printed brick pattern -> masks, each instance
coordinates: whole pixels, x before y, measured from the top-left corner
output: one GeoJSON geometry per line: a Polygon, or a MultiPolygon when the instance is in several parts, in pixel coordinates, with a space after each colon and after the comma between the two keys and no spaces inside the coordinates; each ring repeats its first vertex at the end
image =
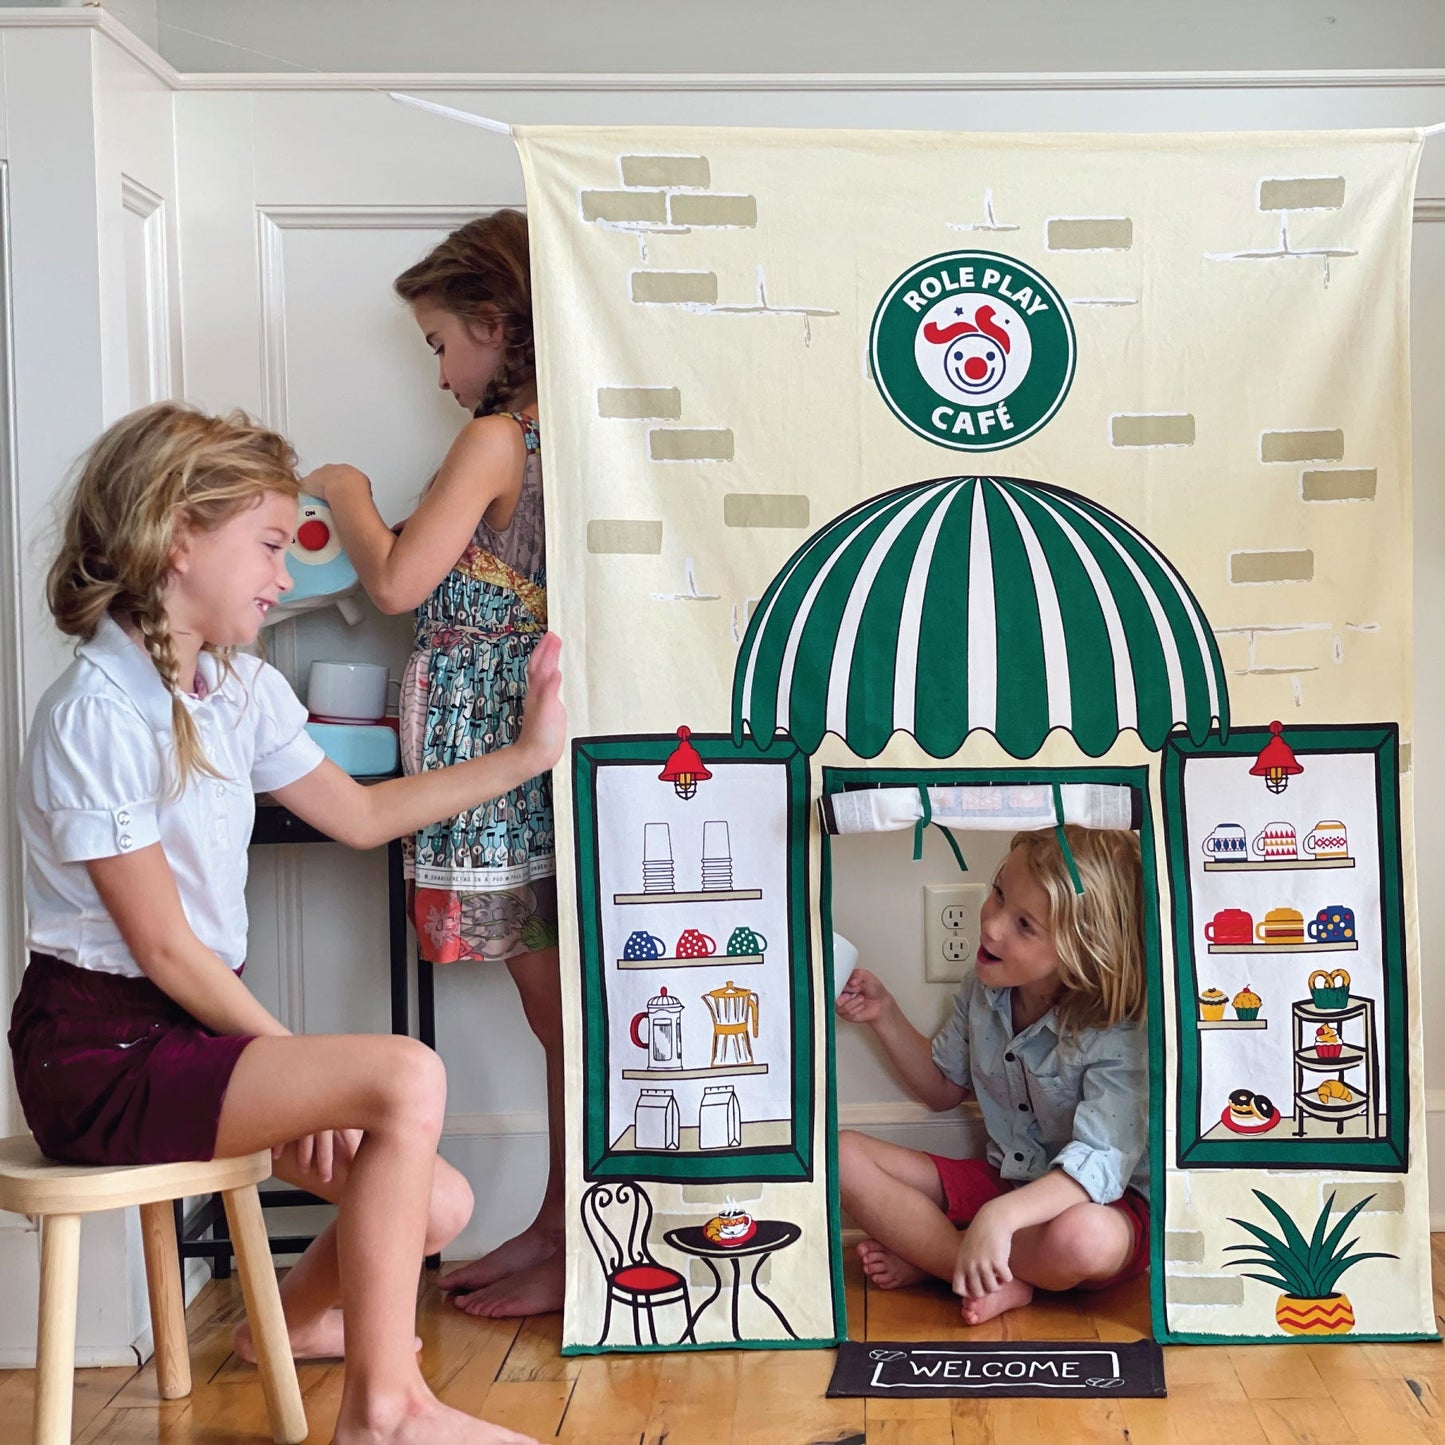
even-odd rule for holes
{"type": "Polygon", "coordinates": [[[1191,1276],[1169,1275],[1165,1282],[1166,1299],[1171,1303],[1182,1305],[1221,1305],[1239,1307],[1243,1302],[1243,1279],[1226,1276],[1191,1276]]]}
{"type": "Polygon", "coordinates": [[[646,304],[682,304],[691,303],[714,304],[718,297],[718,281],[715,273],[680,271],[633,271],[631,275],[631,297],[634,302],[646,304]]]}
{"type": "Polygon", "coordinates": [[[748,195],[692,194],[671,194],[668,199],[669,219],[673,225],[751,227],[757,225],[757,203],[755,197],[748,195]]]}
{"type": "Polygon", "coordinates": [[[810,512],[809,497],[802,495],[733,493],[724,498],[724,521],[726,526],[741,528],[791,528],[804,529],[809,526],[810,512]]]}
{"type": "Polygon", "coordinates": [[[1314,431],[1283,431],[1263,433],[1261,439],[1261,461],[1267,463],[1281,462],[1338,461],[1343,459],[1344,451],[1343,431],[1338,430],[1318,430],[1314,431]]]}
{"type": "Polygon", "coordinates": [[[646,156],[630,155],[620,157],[621,172],[623,184],[630,187],[706,187],[710,185],[710,168],[708,160],[701,156],[646,156]]]}
{"type": "Polygon", "coordinates": [[[1300,582],[1313,580],[1313,551],[1306,549],[1296,550],[1245,552],[1234,552],[1229,555],[1230,581],[1237,585],[1282,582],[1300,582]]]}
{"type": "Polygon", "coordinates": [[[1344,177],[1273,178],[1262,181],[1260,186],[1259,207],[1262,211],[1317,209],[1339,209],[1344,205],[1346,188],[1344,177]]]}
{"type": "Polygon", "coordinates": [[[663,191],[608,191],[597,190],[581,192],[583,220],[623,223],[664,223],[666,219],[666,197],[663,191]]]}
{"type": "Polygon", "coordinates": [[[1060,251],[1126,250],[1131,248],[1133,240],[1132,220],[1128,218],[1069,218],[1048,221],[1046,243],[1049,250],[1060,251]]]}
{"type": "Polygon", "coordinates": [[[1403,1214],[1405,1207],[1404,1185],[1399,1181],[1378,1183],[1345,1183],[1328,1185],[1325,1190],[1326,1195],[1334,1194],[1333,1213],[1344,1213],[1362,1199],[1374,1196],[1362,1212],[1363,1215],[1378,1213],[1403,1214]]]}
{"type": "Polygon", "coordinates": [[[662,542],[662,525],[661,521],[605,519],[591,519],[587,525],[587,549],[592,554],[619,554],[660,555],[662,542]]]}
{"type": "Polygon", "coordinates": [[[1205,1257],[1205,1237],[1201,1231],[1167,1231],[1165,1239],[1165,1259],[1171,1262],[1186,1263],[1202,1263],[1205,1257]]]}
{"type": "Polygon", "coordinates": [[[681,415],[680,391],[676,388],[656,387],[602,387],[597,392],[599,417],[610,419],[678,419],[681,415]]]}
{"type": "Polygon", "coordinates": [[[726,429],[657,428],[649,431],[649,455],[653,461],[732,461],[734,453],[733,433],[726,429]]]}
{"type": "Polygon", "coordinates": [[[1111,443],[1116,447],[1190,446],[1194,444],[1196,435],[1195,418],[1189,414],[1127,414],[1113,417],[1111,421],[1111,443]]]}
{"type": "Polygon", "coordinates": [[[1301,499],[1308,502],[1374,501],[1377,491],[1377,469],[1342,469],[1306,470],[1301,474],[1301,499]]]}
{"type": "Polygon", "coordinates": [[[1265,673],[1292,673],[1318,670],[1333,663],[1336,638],[1330,626],[1313,625],[1295,627],[1273,626],[1255,629],[1251,638],[1251,671],[1265,673]]]}

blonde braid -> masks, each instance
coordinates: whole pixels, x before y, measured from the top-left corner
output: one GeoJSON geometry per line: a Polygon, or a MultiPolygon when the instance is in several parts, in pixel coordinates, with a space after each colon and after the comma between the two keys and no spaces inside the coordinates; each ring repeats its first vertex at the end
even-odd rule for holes
{"type": "Polygon", "coordinates": [[[178,766],[171,796],[178,796],[185,778],[193,771],[215,778],[223,776],[206,757],[195,723],[181,696],[183,689],[179,663],[164,606],[162,582],[152,588],[143,605],[133,616],[143,637],[147,653],[171,696],[172,731],[178,766]]]}

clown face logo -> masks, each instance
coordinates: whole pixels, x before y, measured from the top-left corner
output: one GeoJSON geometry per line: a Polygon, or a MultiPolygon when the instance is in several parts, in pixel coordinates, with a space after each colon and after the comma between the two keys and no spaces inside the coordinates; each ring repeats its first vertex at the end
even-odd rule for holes
{"type": "Polygon", "coordinates": [[[955,252],[920,263],[895,281],[875,313],[871,344],[874,377],[886,403],[904,424],[937,444],[961,450],[986,451],[1010,446],[1038,430],[1057,410],[1072,383],[1075,349],[1072,325],[1061,298],[1041,275],[1012,258],[984,252],[955,252]]]}

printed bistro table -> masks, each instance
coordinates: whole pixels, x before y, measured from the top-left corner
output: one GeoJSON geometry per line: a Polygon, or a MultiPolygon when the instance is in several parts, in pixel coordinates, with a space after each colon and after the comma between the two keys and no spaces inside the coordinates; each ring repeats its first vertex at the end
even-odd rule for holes
{"type": "Polygon", "coordinates": [[[801,1234],[800,1226],[790,1222],[760,1219],[755,1221],[756,1231],[745,1243],[733,1246],[714,1243],[699,1226],[683,1227],[666,1232],[663,1239],[677,1251],[703,1259],[714,1276],[715,1289],[693,1314],[689,1323],[692,1328],[723,1291],[723,1278],[717,1260],[731,1261],[733,1274],[731,1319],[732,1337],[736,1342],[742,1339],[739,1327],[739,1297],[741,1293],[741,1260],[747,1256],[755,1259],[750,1282],[752,1293],[769,1308],[793,1339],[799,1338],[777,1304],[764,1293],[758,1281],[758,1275],[765,1260],[773,1253],[797,1241],[801,1234]]]}

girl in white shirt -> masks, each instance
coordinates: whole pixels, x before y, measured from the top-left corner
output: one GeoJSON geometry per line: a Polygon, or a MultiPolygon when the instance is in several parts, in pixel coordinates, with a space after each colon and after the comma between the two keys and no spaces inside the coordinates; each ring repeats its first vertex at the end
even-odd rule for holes
{"type": "Polygon", "coordinates": [[[235,648],[254,643],[267,611],[291,585],[284,558],[296,524],[299,487],[289,444],[237,414],[223,420],[166,402],[124,417],[89,452],[70,503],[60,554],[48,575],[48,602],[61,630],[80,639],[76,660],[39,703],[27,743],[20,788],[31,954],[9,1030],[21,1103],[39,1145],[51,1157],[77,1163],[147,1163],[275,1150],[277,1176],[338,1203],[338,1215],[286,1277],[281,1290],[294,1350],[301,1356],[340,1352],[343,1308],[347,1367],[335,1441],[493,1444],[526,1438],[444,1407],[423,1382],[414,1348],[415,1291],[421,1258],[456,1236],[472,1210],[467,1182],[436,1155],[445,1104],[445,1075],[436,1054],[409,1038],[390,1036],[293,1037],[240,982],[247,932],[244,886],[255,791],[267,791],[306,822],[351,847],[368,848],[493,797],[553,766],[565,733],[555,638],[543,639],[532,660],[525,718],[516,744],[450,768],[362,787],[325,758],[303,729],[306,713],[278,672],[235,648]]]}

